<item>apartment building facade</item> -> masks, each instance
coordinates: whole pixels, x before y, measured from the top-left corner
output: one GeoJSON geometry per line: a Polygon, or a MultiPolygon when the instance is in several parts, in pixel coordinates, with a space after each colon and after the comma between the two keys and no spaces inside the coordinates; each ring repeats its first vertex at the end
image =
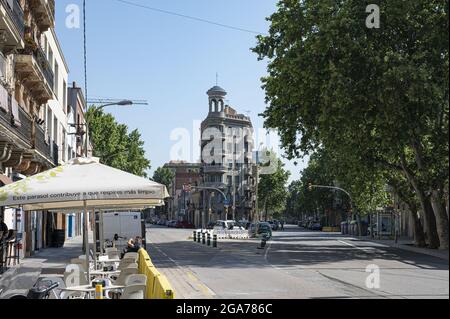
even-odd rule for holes
{"type": "Polygon", "coordinates": [[[188,192],[184,187],[187,185],[198,186],[201,184],[201,163],[188,163],[184,161],[172,161],[164,165],[164,167],[174,171],[174,178],[168,189],[170,197],[167,209],[168,214],[167,218],[170,220],[175,220],[186,221],[193,224],[198,223],[199,207],[198,199],[192,192],[188,192]]]}
{"type": "Polygon", "coordinates": [[[253,149],[254,145],[253,134],[253,127],[249,117],[238,113],[235,109],[225,103],[227,92],[219,86],[215,86],[207,91],[209,110],[208,115],[201,125],[201,152],[202,174],[202,186],[204,187],[220,189],[227,197],[228,202],[218,193],[210,190],[202,191],[203,205],[207,207],[206,223],[220,219],[251,220],[255,206],[255,186],[253,172],[253,149]]]}
{"type": "MultiPolygon", "coordinates": [[[[1,186],[41,172],[64,163],[75,155],[70,150],[76,147],[69,136],[70,130],[68,121],[69,117],[67,108],[68,88],[68,68],[54,30],[55,0],[0,0],[0,176],[1,186]]],[[[42,248],[51,244],[56,231],[62,232],[66,226],[66,216],[60,213],[40,212],[24,212],[20,210],[2,208],[1,213],[9,227],[17,231],[23,243],[21,253],[27,256],[42,248]]]]}

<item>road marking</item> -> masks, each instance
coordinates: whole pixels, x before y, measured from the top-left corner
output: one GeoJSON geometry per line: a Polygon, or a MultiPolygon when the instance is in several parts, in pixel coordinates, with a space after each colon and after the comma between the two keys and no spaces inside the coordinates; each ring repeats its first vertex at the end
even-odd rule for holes
{"type": "Polygon", "coordinates": [[[363,251],[367,253],[368,251],[366,249],[362,248],[350,243],[344,242],[346,241],[338,240],[338,242],[339,242],[346,245],[357,249],[363,251]]]}
{"type": "Polygon", "coordinates": [[[172,262],[184,273],[193,281],[194,281],[197,286],[202,292],[206,297],[212,297],[217,295],[208,287],[201,282],[192,272],[183,270],[186,267],[183,267],[176,261],[170,257],[158,247],[157,247],[155,243],[152,243],[153,247],[159,252],[172,262]]]}
{"type": "Polygon", "coordinates": [[[267,263],[268,254],[272,244],[272,241],[270,241],[265,253],[264,258],[266,261],[267,263]]]}

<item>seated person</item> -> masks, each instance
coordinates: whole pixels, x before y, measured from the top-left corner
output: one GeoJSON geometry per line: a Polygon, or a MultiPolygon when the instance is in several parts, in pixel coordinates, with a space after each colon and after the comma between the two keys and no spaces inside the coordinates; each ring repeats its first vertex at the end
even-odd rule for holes
{"type": "Polygon", "coordinates": [[[131,237],[127,243],[127,247],[125,248],[124,249],[121,255],[121,257],[122,259],[124,255],[129,252],[136,252],[140,249],[136,249],[135,244],[134,238],[133,240],[131,237]]]}
{"type": "Polygon", "coordinates": [[[142,249],[143,247],[143,242],[142,238],[143,237],[137,236],[134,241],[134,247],[136,250],[137,253],[141,247],[142,249]]]}

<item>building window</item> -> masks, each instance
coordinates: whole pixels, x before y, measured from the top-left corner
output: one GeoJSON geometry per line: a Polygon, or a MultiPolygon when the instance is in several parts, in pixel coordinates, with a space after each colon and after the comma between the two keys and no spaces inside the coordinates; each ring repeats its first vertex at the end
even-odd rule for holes
{"type": "Polygon", "coordinates": [[[58,98],[59,94],[58,95],[59,83],[59,66],[57,62],[55,60],[54,82],[54,92],[56,97],[58,98]]]}
{"type": "Polygon", "coordinates": [[[54,117],[53,124],[53,142],[56,144],[58,144],[58,121],[56,117],[54,117]]]}
{"type": "Polygon", "coordinates": [[[68,114],[67,113],[67,84],[65,80],[63,82],[63,109],[64,113],[68,114]]]}
{"type": "Polygon", "coordinates": [[[51,48],[49,46],[48,51],[48,61],[53,72],[54,69],[53,68],[53,52],[51,48]]]}

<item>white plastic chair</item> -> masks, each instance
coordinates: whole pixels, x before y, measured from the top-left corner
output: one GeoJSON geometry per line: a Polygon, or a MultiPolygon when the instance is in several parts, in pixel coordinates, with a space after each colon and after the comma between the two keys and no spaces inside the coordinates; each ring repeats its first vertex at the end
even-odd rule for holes
{"type": "Polygon", "coordinates": [[[131,275],[138,274],[138,269],[136,268],[126,268],[122,270],[121,271],[119,277],[114,281],[114,285],[121,286],[125,286],[125,284],[127,277],[131,275]]]}
{"type": "Polygon", "coordinates": [[[131,259],[135,261],[136,262],[138,261],[139,255],[138,253],[134,252],[129,252],[124,255],[123,259],[131,259]]]}
{"type": "Polygon", "coordinates": [[[132,274],[134,275],[130,275],[126,278],[125,283],[126,286],[135,285],[146,285],[147,281],[147,276],[142,274],[132,274]]]}
{"type": "Polygon", "coordinates": [[[124,300],[131,299],[145,299],[145,295],[146,285],[132,285],[125,287],[120,298],[121,299],[126,299],[124,300]]]}
{"type": "Polygon", "coordinates": [[[118,268],[119,270],[125,268],[127,268],[128,265],[132,265],[136,264],[137,266],[137,263],[133,260],[135,259],[122,259],[120,263],[119,264],[118,268]]]}

